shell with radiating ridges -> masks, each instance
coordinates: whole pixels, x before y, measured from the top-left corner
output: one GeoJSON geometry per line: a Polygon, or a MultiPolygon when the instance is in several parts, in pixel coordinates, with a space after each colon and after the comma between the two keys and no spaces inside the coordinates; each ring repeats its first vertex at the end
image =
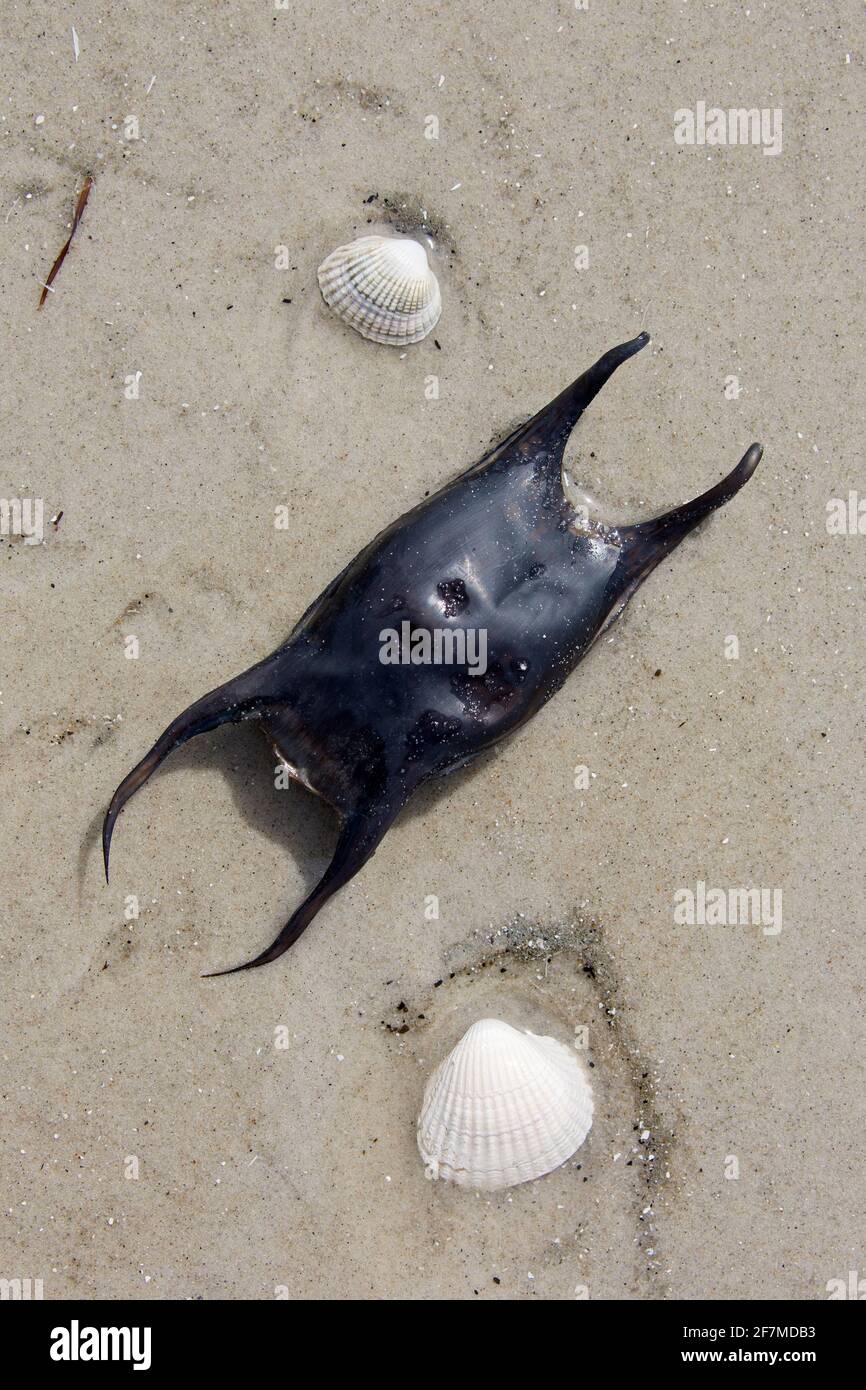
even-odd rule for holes
{"type": "Polygon", "coordinates": [[[566,1161],[584,1142],[592,1124],[593,1104],[591,1087],[573,1050],[554,1039],[518,1030],[500,1020],[484,1019],[473,1024],[431,1076],[426,1087],[418,1123],[418,1145],[429,1178],[443,1178],[463,1186],[489,1190],[515,1185],[545,1175],[566,1161]]]}
{"type": "Polygon", "coordinates": [[[390,345],[403,346],[420,341],[432,330],[441,315],[441,296],[437,279],[429,265],[424,247],[410,238],[365,236],[332,252],[318,269],[318,281],[325,302],[344,321],[366,338],[390,345]]]}

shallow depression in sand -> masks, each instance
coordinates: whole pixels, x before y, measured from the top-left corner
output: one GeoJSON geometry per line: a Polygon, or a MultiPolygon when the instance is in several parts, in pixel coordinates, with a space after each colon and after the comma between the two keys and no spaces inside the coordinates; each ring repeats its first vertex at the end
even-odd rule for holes
{"type": "Polygon", "coordinates": [[[485,1296],[610,1297],[649,1290],[654,1267],[651,1203],[654,1176],[645,1137],[646,1105],[635,1079],[635,1065],[615,1025],[594,973],[580,952],[566,947],[544,954],[542,937],[528,931],[520,943],[480,959],[478,942],[452,952],[452,971],[420,998],[399,997],[399,981],[392,982],[381,1010],[379,1059],[349,1103],[367,1133],[376,1132],[360,1163],[335,1152],[331,1160],[348,1164],[334,1185],[346,1210],[361,1211],[382,1183],[395,1201],[387,1203],[390,1236],[418,1296],[485,1296]],[[576,1044],[593,1086],[595,1111],[592,1129],[583,1146],[559,1169],[538,1180],[496,1193],[480,1193],[427,1179],[416,1145],[415,1124],[426,1080],[433,1068],[474,1021],[491,1016],[570,1045],[576,1044]],[[388,1162],[388,1173],[379,1175],[376,1158],[388,1162]],[[378,1135],[397,1137],[381,1150],[378,1135]]]}

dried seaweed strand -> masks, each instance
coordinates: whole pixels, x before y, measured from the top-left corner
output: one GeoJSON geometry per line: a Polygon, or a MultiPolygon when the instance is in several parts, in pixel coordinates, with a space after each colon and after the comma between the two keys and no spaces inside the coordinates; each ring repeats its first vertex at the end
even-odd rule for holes
{"type": "Polygon", "coordinates": [[[93,177],[88,174],[80,191],[75,206],[71,231],[69,236],[54,262],[43,286],[39,301],[38,308],[42,308],[53,282],[65,259],[87,203],[93,183],[93,177]]]}

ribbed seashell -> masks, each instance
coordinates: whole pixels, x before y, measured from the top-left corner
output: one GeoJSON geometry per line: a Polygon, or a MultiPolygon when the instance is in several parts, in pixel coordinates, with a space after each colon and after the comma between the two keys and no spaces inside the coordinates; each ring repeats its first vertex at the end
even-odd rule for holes
{"type": "Polygon", "coordinates": [[[424,247],[412,239],[366,236],[334,250],[318,268],[318,282],[325,302],[344,321],[366,338],[385,344],[404,346],[422,340],[437,323],[441,312],[441,297],[438,282],[429,265],[424,247]]]}
{"type": "Polygon", "coordinates": [[[463,1186],[489,1190],[507,1187],[540,1177],[558,1167],[580,1147],[589,1132],[593,1113],[592,1091],[574,1051],[550,1037],[538,1036],[495,1019],[483,1019],[472,1025],[431,1076],[426,1087],[418,1123],[418,1144],[428,1177],[446,1179],[463,1186]]]}

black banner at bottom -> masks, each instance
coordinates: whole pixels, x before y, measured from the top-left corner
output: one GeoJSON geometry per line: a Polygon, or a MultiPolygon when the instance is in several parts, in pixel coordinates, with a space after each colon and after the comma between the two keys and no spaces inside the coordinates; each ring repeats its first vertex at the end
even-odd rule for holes
{"type": "MultiPolygon", "coordinates": [[[[376,1305],[365,1305],[363,1339],[339,1339],[345,1304],[327,1304],[334,1325],[324,1348],[306,1321],[307,1306],[281,1302],[51,1302],[3,1301],[0,1316],[7,1349],[14,1348],[16,1375],[30,1371],[57,1377],[98,1374],[101,1368],[142,1374],[186,1371],[224,1375],[241,1368],[258,1376],[272,1359],[276,1370],[291,1370],[285,1358],[289,1338],[310,1357],[324,1357],[331,1375],[343,1349],[354,1349],[353,1369],[360,1369],[356,1353],[366,1345],[361,1360],[368,1368],[372,1338],[381,1336],[380,1347],[398,1350],[414,1319],[429,1317],[425,1302],[401,1303],[400,1324],[383,1323],[381,1334],[370,1321],[376,1305]]],[[[571,1303],[562,1330],[569,1338],[591,1334],[597,1355],[608,1361],[610,1374],[636,1372],[641,1376],[678,1366],[812,1366],[826,1372],[857,1365],[861,1325],[853,1310],[827,1303],[744,1302],[724,1303],[621,1302],[571,1303]]],[[[522,1332],[511,1320],[503,1330],[475,1305],[463,1332],[484,1337],[485,1374],[489,1374],[490,1332],[500,1337],[503,1357],[510,1355],[508,1331],[522,1332]]],[[[461,1304],[453,1303],[449,1317],[461,1318],[461,1304]]],[[[538,1330],[538,1308],[526,1326],[538,1330]]],[[[549,1312],[561,1315],[562,1305],[553,1304],[549,1312]]],[[[436,1314],[436,1328],[443,1329],[441,1314],[436,1314]]]]}

